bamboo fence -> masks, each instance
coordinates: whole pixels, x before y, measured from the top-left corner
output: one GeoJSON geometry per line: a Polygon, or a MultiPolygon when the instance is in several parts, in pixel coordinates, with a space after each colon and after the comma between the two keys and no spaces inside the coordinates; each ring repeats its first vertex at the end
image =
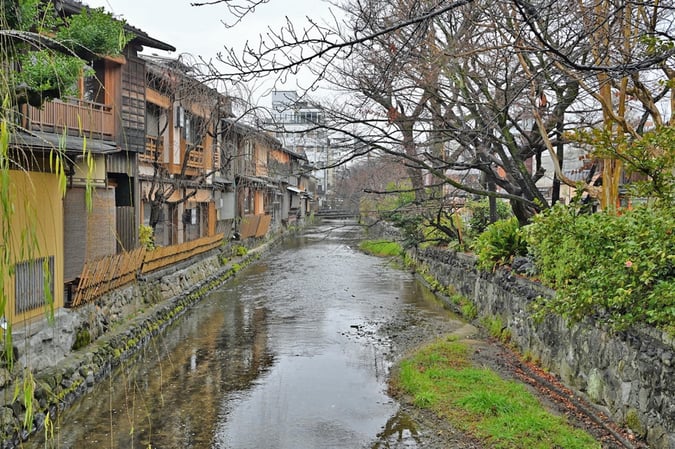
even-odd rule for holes
{"type": "Polygon", "coordinates": [[[211,250],[221,245],[225,235],[221,233],[214,236],[201,238],[196,240],[177,245],[173,245],[165,247],[160,247],[146,253],[141,272],[145,274],[168,266],[182,261],[194,256],[211,250]]]}
{"type": "Polygon", "coordinates": [[[138,272],[143,263],[146,250],[142,247],[130,252],[105,257],[101,259],[85,263],[72,301],[69,306],[74,307],[90,302],[108,292],[135,280],[138,272]]]}
{"type": "Polygon", "coordinates": [[[225,235],[221,233],[211,237],[207,237],[177,245],[157,248],[149,252],[143,247],[133,251],[106,257],[98,260],[85,263],[82,274],[76,287],[70,307],[77,307],[93,301],[108,292],[136,280],[139,273],[148,273],[171,265],[216,248],[222,244],[225,235]]]}

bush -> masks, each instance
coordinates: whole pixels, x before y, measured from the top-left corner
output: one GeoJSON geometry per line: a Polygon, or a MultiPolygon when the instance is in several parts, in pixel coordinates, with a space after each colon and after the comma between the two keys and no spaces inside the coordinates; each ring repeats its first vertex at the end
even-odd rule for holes
{"type": "Polygon", "coordinates": [[[232,251],[232,255],[239,257],[243,257],[244,256],[248,253],[248,249],[245,246],[239,245],[235,247],[234,247],[232,251]]]}
{"type": "Polygon", "coordinates": [[[550,311],[575,320],[592,315],[599,315],[615,329],[621,329],[637,323],[647,323],[675,333],[675,263],[675,211],[672,205],[662,207],[644,206],[616,215],[608,213],[582,215],[574,208],[559,205],[534,218],[534,223],[528,227],[528,242],[542,280],[557,291],[556,298],[538,303],[540,316],[550,311]]]}
{"type": "Polygon", "coordinates": [[[125,21],[116,20],[101,7],[88,10],[84,10],[79,14],[74,15],[66,19],[66,26],[58,30],[57,35],[59,40],[76,53],[82,48],[100,55],[115,55],[120,53],[128,42],[133,38],[132,34],[126,32],[124,28],[125,21]]]}
{"type": "Polygon", "coordinates": [[[20,55],[18,59],[22,69],[16,73],[16,84],[24,84],[35,91],[48,93],[47,98],[54,98],[62,96],[75,95],[77,91],[77,81],[81,75],[85,65],[84,61],[76,57],[53,52],[49,50],[41,50],[30,52],[20,55]]]}
{"type": "MultiPolygon", "coordinates": [[[[470,216],[468,222],[470,232],[475,236],[479,235],[484,232],[490,223],[490,216],[489,199],[485,198],[479,201],[472,201],[466,204],[466,208],[470,212],[470,216]]],[[[510,207],[505,201],[496,200],[497,218],[499,220],[504,220],[510,218],[512,214],[510,207]]]]}
{"type": "Polygon", "coordinates": [[[147,250],[151,250],[155,249],[154,231],[151,226],[144,225],[140,225],[139,230],[139,241],[141,245],[146,247],[147,250]]]}
{"type": "Polygon", "coordinates": [[[478,261],[479,268],[492,271],[498,266],[510,263],[514,257],[527,254],[527,249],[526,242],[522,231],[516,218],[514,217],[496,222],[488,226],[484,232],[478,237],[475,243],[474,248],[478,261]]]}

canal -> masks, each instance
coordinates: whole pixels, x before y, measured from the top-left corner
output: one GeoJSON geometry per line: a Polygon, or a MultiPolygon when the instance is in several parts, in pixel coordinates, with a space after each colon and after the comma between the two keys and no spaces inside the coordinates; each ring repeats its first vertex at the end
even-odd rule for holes
{"type": "Polygon", "coordinates": [[[391,332],[441,321],[456,329],[464,325],[442,307],[410,273],[393,266],[391,261],[366,255],[357,250],[358,227],[326,224],[314,228],[276,248],[273,253],[243,271],[217,291],[210,294],[140,352],[71,407],[54,418],[54,436],[45,442],[44,433],[36,434],[26,447],[153,449],[184,448],[271,449],[418,448],[414,426],[399,415],[399,405],[387,395],[387,379],[390,366],[399,354],[391,332]]]}

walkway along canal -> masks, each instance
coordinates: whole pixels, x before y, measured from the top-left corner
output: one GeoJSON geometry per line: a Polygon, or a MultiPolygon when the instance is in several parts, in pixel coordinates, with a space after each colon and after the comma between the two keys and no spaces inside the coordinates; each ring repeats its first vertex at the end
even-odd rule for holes
{"type": "MultiPolygon", "coordinates": [[[[411,274],[390,266],[390,261],[366,255],[356,249],[359,228],[321,226],[283,244],[274,253],[239,273],[235,278],[196,305],[133,358],[125,361],[114,373],[68,409],[53,417],[54,437],[46,447],[71,448],[143,448],[314,449],[323,448],[418,447],[416,431],[397,415],[400,406],[386,394],[388,370],[398,351],[389,337],[392,328],[421,327],[449,330],[461,328],[466,324],[447,312],[411,274]],[[394,436],[386,433],[391,427],[397,428],[394,436]],[[390,333],[379,333],[385,327],[390,333]]],[[[45,447],[44,433],[37,433],[25,447],[45,447]]]]}

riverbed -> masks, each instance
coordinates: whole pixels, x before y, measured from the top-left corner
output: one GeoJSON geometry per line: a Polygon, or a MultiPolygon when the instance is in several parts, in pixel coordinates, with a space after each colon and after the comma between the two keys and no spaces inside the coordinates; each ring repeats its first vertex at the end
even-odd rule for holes
{"type": "MultiPolygon", "coordinates": [[[[68,409],[53,418],[54,434],[46,446],[65,448],[226,448],[230,449],[407,448],[420,447],[421,431],[387,392],[388,371],[403,349],[438,333],[463,328],[466,323],[446,310],[412,274],[394,264],[392,260],[365,255],[357,248],[361,230],[355,225],[329,223],[309,230],[301,236],[287,241],[271,254],[237,274],[235,278],[205,298],[111,376],[68,409]]],[[[45,447],[45,434],[36,434],[28,447],[45,447]]]]}

